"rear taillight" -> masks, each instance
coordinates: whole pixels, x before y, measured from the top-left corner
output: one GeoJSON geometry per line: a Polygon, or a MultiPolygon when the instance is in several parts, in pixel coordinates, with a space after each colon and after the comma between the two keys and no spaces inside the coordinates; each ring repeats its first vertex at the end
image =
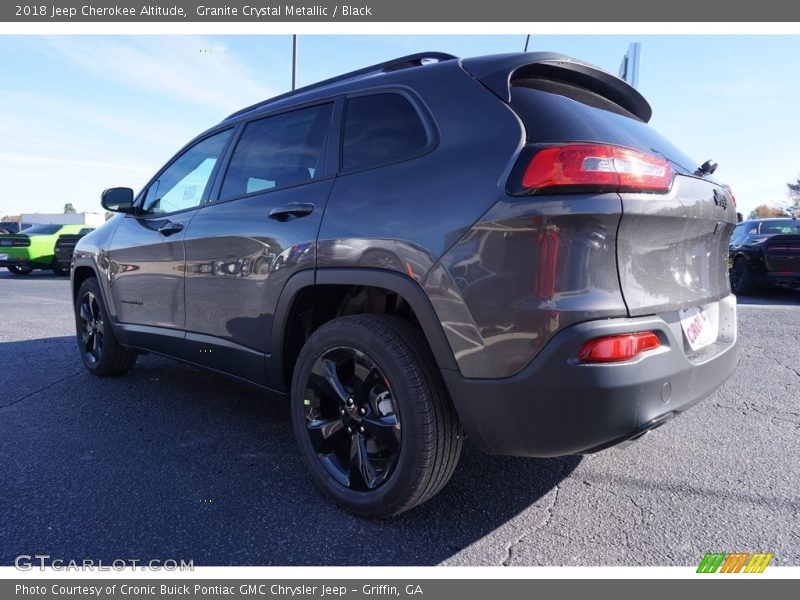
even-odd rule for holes
{"type": "Polygon", "coordinates": [[[737,205],[736,198],[730,185],[725,184],[722,186],[726,189],[732,200],[734,207],[737,205]]]}
{"type": "Polygon", "coordinates": [[[527,192],[543,190],[564,191],[579,189],[586,191],[622,191],[665,192],[669,190],[674,174],[668,162],[663,158],[635,150],[616,146],[597,144],[567,144],[558,146],[545,147],[534,154],[522,175],[522,186],[527,192]]]}
{"type": "Polygon", "coordinates": [[[584,344],[578,356],[579,361],[587,363],[609,363],[627,361],[635,358],[643,352],[660,347],[660,340],[654,332],[639,332],[627,334],[607,336],[593,339],[584,344]]]}

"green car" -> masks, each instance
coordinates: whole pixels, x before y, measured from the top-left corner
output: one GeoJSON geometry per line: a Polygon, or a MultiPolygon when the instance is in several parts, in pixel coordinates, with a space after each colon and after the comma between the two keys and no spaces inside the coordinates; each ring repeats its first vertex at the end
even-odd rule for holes
{"type": "Polygon", "coordinates": [[[53,270],[57,275],[65,275],[69,273],[69,267],[58,261],[55,256],[55,246],[60,237],[66,235],[84,235],[95,228],[80,224],[64,225],[48,224],[46,225],[34,225],[15,234],[8,234],[0,235],[0,267],[4,266],[12,273],[16,275],[26,275],[35,269],[53,270]]]}

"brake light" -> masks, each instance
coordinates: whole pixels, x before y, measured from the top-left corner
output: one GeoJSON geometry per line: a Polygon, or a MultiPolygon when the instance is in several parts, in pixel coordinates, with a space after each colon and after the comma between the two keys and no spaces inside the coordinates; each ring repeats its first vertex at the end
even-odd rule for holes
{"type": "Polygon", "coordinates": [[[727,191],[731,198],[733,202],[734,208],[737,205],[736,198],[730,185],[724,184],[723,186],[727,191]]]}
{"type": "Polygon", "coordinates": [[[523,174],[522,185],[528,190],[537,190],[559,188],[588,188],[609,191],[667,192],[671,184],[673,173],[669,163],[663,158],[635,150],[616,146],[595,144],[568,144],[544,148],[535,154],[523,174]]]}
{"type": "Polygon", "coordinates": [[[593,363],[607,363],[627,361],[635,358],[643,352],[660,347],[660,340],[654,332],[640,332],[636,333],[607,336],[593,339],[584,344],[578,356],[580,362],[593,363]]]}

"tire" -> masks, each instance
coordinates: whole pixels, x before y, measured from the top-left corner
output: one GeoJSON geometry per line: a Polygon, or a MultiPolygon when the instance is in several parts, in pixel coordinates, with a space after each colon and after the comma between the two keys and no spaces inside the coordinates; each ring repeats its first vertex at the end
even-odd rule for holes
{"type": "Polygon", "coordinates": [[[78,348],[85,367],[92,374],[98,376],[120,375],[129,371],[136,362],[137,354],[120,346],[111,327],[97,279],[92,277],[85,280],[79,288],[75,305],[76,332],[78,348]]]}
{"type": "Polygon", "coordinates": [[[15,265],[6,267],[8,271],[15,275],[27,275],[29,274],[34,270],[30,267],[23,267],[15,265]]]}
{"type": "Polygon", "coordinates": [[[451,477],[460,456],[463,436],[460,423],[421,331],[406,321],[391,316],[363,314],[342,317],[326,323],[311,335],[300,352],[292,378],[291,411],[294,431],[302,457],[318,487],[337,504],[355,514],[367,517],[387,517],[404,512],[428,500],[441,490],[451,477]]]}
{"type": "Polygon", "coordinates": [[[745,258],[740,256],[735,259],[735,261],[729,275],[730,283],[732,292],[737,295],[748,295],[753,294],[756,290],[756,286],[753,284],[752,277],[745,258]]]}
{"type": "Polygon", "coordinates": [[[66,268],[62,267],[58,260],[54,258],[51,268],[54,274],[58,276],[67,276],[71,273],[69,267],[66,268]]]}

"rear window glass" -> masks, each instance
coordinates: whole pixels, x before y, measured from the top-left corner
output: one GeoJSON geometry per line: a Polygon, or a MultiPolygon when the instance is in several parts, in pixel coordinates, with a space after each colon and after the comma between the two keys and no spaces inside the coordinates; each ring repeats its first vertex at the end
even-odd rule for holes
{"type": "Polygon", "coordinates": [[[19,232],[28,235],[51,235],[56,233],[62,229],[62,225],[35,225],[24,229],[19,232]]]}
{"type": "Polygon", "coordinates": [[[511,106],[520,117],[526,128],[528,142],[540,144],[566,142],[595,142],[617,145],[663,156],[684,172],[692,173],[700,164],[677,148],[651,127],[610,101],[587,90],[560,83],[532,79],[515,81],[511,91],[511,106]]]}
{"type": "Polygon", "coordinates": [[[403,160],[420,154],[428,144],[427,132],[417,112],[407,98],[397,93],[380,93],[352,98],[347,101],[343,146],[343,169],[348,170],[403,160]]]}
{"type": "Polygon", "coordinates": [[[784,220],[768,221],[760,223],[760,229],[759,233],[763,235],[782,234],[800,234],[800,221],[789,219],[784,220]]]}

